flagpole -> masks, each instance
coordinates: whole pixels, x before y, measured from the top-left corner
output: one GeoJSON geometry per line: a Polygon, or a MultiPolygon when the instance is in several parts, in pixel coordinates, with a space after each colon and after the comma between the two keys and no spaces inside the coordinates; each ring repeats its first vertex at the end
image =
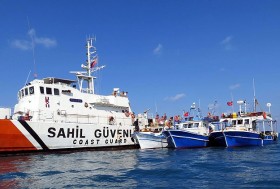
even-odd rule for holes
{"type": "Polygon", "coordinates": [[[156,114],[158,113],[157,110],[158,112],[157,108],[157,104],[155,100],[155,104],[156,114]]]}
{"type": "Polygon", "coordinates": [[[256,97],[255,90],[255,86],[254,77],[253,80],[253,87],[254,101],[254,112],[256,112],[256,97]]]}
{"type": "Polygon", "coordinates": [[[232,112],[234,112],[234,108],[233,97],[232,92],[231,94],[232,106],[232,112]]]}

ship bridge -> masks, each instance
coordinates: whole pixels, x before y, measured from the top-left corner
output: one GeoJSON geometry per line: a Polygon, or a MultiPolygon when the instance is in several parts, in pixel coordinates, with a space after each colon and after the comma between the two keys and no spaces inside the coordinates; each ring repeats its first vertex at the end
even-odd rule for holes
{"type": "Polygon", "coordinates": [[[60,83],[69,85],[73,83],[76,83],[76,81],[74,80],[65,79],[50,77],[46,78],[43,79],[43,80],[45,84],[55,84],[60,83]]]}

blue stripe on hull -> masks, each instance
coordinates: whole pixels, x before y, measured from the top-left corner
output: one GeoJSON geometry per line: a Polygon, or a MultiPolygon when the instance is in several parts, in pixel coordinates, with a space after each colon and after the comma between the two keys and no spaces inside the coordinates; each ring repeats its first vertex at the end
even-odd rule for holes
{"type": "Polygon", "coordinates": [[[184,131],[177,131],[179,130],[174,131],[170,130],[172,131],[169,131],[170,135],[168,138],[168,145],[174,148],[190,148],[207,147],[208,145],[208,136],[205,136],[197,134],[191,133],[184,131]]]}

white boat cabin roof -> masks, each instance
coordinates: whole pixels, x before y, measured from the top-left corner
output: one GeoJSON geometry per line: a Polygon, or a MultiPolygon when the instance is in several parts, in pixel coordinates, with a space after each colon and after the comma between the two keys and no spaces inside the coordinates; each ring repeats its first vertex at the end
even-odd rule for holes
{"type": "Polygon", "coordinates": [[[76,83],[76,80],[62,79],[61,78],[47,77],[48,78],[44,78],[43,80],[45,84],[49,84],[62,83],[69,85],[73,83],[76,83]]]}

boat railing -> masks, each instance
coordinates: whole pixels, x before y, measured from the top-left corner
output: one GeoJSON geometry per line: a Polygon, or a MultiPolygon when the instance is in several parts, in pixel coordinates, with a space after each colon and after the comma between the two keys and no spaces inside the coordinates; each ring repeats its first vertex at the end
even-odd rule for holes
{"type": "Polygon", "coordinates": [[[67,113],[62,110],[61,110],[59,114],[56,112],[48,113],[47,117],[43,112],[38,112],[38,117],[36,118],[32,118],[31,116],[30,120],[35,121],[49,122],[74,123],[92,124],[107,125],[116,125],[120,126],[127,125],[132,125],[132,121],[133,121],[131,117],[127,117],[109,116],[94,115],[86,114],[71,114],[67,113]]]}

